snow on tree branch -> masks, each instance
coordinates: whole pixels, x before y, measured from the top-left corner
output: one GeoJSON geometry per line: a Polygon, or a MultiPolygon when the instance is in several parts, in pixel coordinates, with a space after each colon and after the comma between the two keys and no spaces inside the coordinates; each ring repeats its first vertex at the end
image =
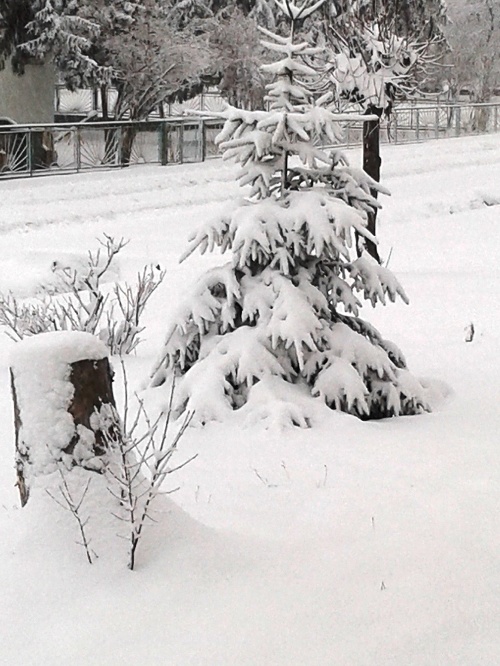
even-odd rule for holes
{"type": "MultiPolygon", "coordinates": [[[[174,412],[194,411],[198,423],[225,419],[237,409],[249,423],[259,419],[268,424],[311,426],[320,406],[346,411],[363,419],[417,413],[429,409],[424,387],[408,373],[402,353],[360,316],[363,301],[384,304],[397,298],[409,300],[395,276],[365,256],[356,259],[355,236],[375,245],[376,237],[367,230],[367,214],[380,206],[373,192],[389,193],[359,168],[352,167],[337,149],[327,150],[318,145],[338,143],[338,122],[344,119],[311,98],[309,80],[315,72],[299,58],[311,51],[306,43],[294,41],[293,30],[285,37],[263,30],[271,50],[286,56],[265,69],[276,77],[267,87],[268,111],[248,111],[229,107],[220,114],[227,120],[217,140],[225,157],[241,164],[240,181],[247,197],[233,203],[215,219],[206,221],[190,240],[182,261],[195,251],[229,254],[229,262],[203,273],[171,321],[162,353],[152,375],[152,386],[161,386],[175,376],[179,390],[174,412]]],[[[284,13],[294,22],[300,14],[305,15],[314,6],[309,3],[300,5],[284,2],[284,13]]],[[[357,117],[363,121],[373,119],[367,115],[357,117]]]]}

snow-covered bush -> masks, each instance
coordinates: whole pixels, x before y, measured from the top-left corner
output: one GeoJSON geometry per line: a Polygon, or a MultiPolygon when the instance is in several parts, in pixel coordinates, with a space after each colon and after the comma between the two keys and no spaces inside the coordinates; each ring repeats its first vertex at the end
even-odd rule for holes
{"type": "Polygon", "coordinates": [[[328,154],[317,146],[338,140],[338,122],[346,118],[312,101],[307,83],[316,74],[301,58],[317,53],[306,42],[294,43],[294,24],[315,8],[288,3],[280,6],[293,24],[287,38],[264,30],[265,46],[280,55],[279,60],[263,68],[276,78],[267,89],[268,111],[247,111],[229,107],[222,113],[227,122],[217,139],[226,159],[234,159],[241,165],[240,184],[249,187],[248,195],[221,216],[204,224],[191,240],[185,259],[193,250],[231,252],[230,261],[203,274],[170,327],[162,356],[153,376],[153,385],[160,385],[173,374],[181,376],[177,384],[178,411],[194,412],[196,421],[220,420],[244,405],[246,412],[260,413],[265,399],[269,410],[281,411],[285,421],[304,426],[310,423],[304,395],[365,419],[418,413],[428,409],[424,387],[408,373],[402,353],[359,315],[363,299],[374,305],[401,297],[407,303],[405,292],[393,274],[366,255],[356,258],[354,235],[376,242],[366,228],[367,213],[379,205],[369,190],[385,191],[362,170],[351,167],[338,150],[328,154]]]}
{"type": "Polygon", "coordinates": [[[39,297],[27,302],[21,301],[11,293],[5,294],[0,293],[0,323],[13,340],[21,340],[25,337],[44,332],[63,330],[81,331],[98,335],[106,344],[111,354],[121,355],[131,353],[141,341],[140,335],[144,329],[141,325],[140,320],[149,299],[163,280],[166,272],[151,265],[146,267],[138,274],[136,286],[114,284],[110,294],[104,290],[103,283],[107,281],[112,262],[126,244],[125,239],[117,240],[105,235],[100,247],[96,252],[89,251],[86,264],[76,267],[70,267],[55,261],[52,266],[53,279],[49,284],[40,286],[39,297]]]}

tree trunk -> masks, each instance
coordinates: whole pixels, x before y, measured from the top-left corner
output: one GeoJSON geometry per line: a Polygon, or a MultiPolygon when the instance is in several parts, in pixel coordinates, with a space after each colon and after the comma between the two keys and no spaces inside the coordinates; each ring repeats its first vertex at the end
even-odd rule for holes
{"type": "Polygon", "coordinates": [[[100,86],[101,107],[102,113],[102,119],[105,121],[109,120],[108,96],[108,87],[104,84],[100,86]]]}
{"type": "MultiPolygon", "coordinates": [[[[380,149],[380,120],[383,110],[378,107],[370,106],[365,110],[365,115],[376,115],[379,119],[367,121],[363,125],[363,170],[376,181],[380,181],[381,162],[380,149]]],[[[376,244],[367,239],[363,239],[366,251],[379,263],[381,262],[376,244]]],[[[376,235],[376,228],[377,208],[368,212],[368,220],[367,229],[374,235],[376,235]]],[[[378,192],[372,189],[370,194],[377,199],[378,192]]],[[[362,248],[358,239],[358,254],[362,253],[362,248]]]]}
{"type": "MultiPolygon", "coordinates": [[[[114,415],[115,402],[112,387],[112,371],[107,357],[98,360],[86,359],[69,364],[69,382],[73,389],[73,395],[65,411],[71,415],[73,423],[73,434],[62,448],[53,448],[50,433],[44,432],[42,425],[35,441],[33,437],[25,436],[22,423],[29,423],[32,417],[29,413],[33,396],[33,387],[27,387],[26,377],[19,383],[15,367],[10,369],[12,395],[14,407],[15,444],[17,481],[22,507],[26,504],[29,498],[30,477],[44,474],[43,467],[37,460],[41,456],[46,458],[50,450],[49,462],[66,466],[79,466],[94,472],[101,472],[104,465],[103,456],[107,453],[109,441],[116,438],[119,431],[119,424],[114,415]],[[108,404],[110,409],[111,418],[104,423],[95,417],[96,413],[108,404]]],[[[61,378],[48,376],[44,378],[45,385],[39,389],[41,393],[50,391],[52,384],[55,392],[60,390],[61,378]]],[[[32,386],[40,386],[40,378],[32,386]]]]}
{"type": "Polygon", "coordinates": [[[132,150],[135,137],[137,132],[136,128],[132,125],[128,126],[124,126],[122,131],[121,152],[121,166],[129,166],[132,154],[132,150]]]}

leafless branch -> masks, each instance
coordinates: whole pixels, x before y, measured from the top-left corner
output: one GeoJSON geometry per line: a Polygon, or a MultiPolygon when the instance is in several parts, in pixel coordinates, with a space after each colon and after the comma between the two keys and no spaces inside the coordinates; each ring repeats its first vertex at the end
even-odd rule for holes
{"type": "Polygon", "coordinates": [[[132,571],[135,566],[137,548],[147,520],[154,521],[151,512],[154,501],[159,495],[175,492],[171,489],[163,490],[162,486],[167,476],[180,470],[195,459],[195,455],[172,467],[169,463],[177,450],[178,445],[194,414],[188,414],[176,432],[170,435],[170,430],[173,401],[173,387],[168,406],[154,419],[150,417],[141,398],[135,396],[138,404],[135,416],[130,425],[130,411],[128,382],[124,364],[122,360],[123,379],[125,388],[125,416],[121,433],[116,433],[109,435],[108,447],[116,453],[116,461],[109,464],[107,471],[111,484],[110,491],[114,497],[119,497],[124,513],[120,518],[128,525],[129,557],[128,566],[132,571]],[[139,432],[140,423],[145,423],[145,432],[139,432]],[[164,422],[160,432],[160,421],[164,422]]]}
{"type": "Polygon", "coordinates": [[[90,547],[91,540],[88,537],[85,529],[88,523],[89,518],[82,519],[80,510],[88,492],[91,481],[89,478],[78,501],[74,498],[69,488],[64,472],[59,467],[58,470],[61,477],[61,483],[58,489],[63,500],[58,498],[46,489],[47,494],[61,507],[71,513],[77,522],[82,540],[76,543],[83,546],[85,550],[87,559],[91,565],[93,562],[92,556],[97,557],[96,553],[90,547]]]}

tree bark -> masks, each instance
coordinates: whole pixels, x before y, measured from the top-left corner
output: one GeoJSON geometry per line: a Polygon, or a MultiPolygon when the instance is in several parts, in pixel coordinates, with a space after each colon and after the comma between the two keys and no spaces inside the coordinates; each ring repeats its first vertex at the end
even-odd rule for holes
{"type": "Polygon", "coordinates": [[[22,425],[13,371],[10,368],[11,387],[14,411],[15,443],[15,463],[17,480],[16,483],[20,496],[21,506],[25,506],[29,498],[29,490],[25,478],[24,469],[29,460],[24,450],[20,445],[20,433],[22,425]]]}
{"type": "Polygon", "coordinates": [[[108,97],[108,89],[107,85],[102,84],[100,87],[101,109],[102,109],[102,119],[105,121],[109,120],[108,97]]]}
{"type": "MultiPolygon", "coordinates": [[[[94,442],[93,451],[96,456],[103,456],[107,449],[108,435],[100,429],[94,430],[91,424],[91,416],[104,405],[116,406],[112,388],[112,373],[108,358],[105,358],[97,361],[85,360],[72,363],[71,368],[70,382],[74,388],[74,394],[68,412],[72,415],[75,426],[82,425],[94,432],[94,442]]],[[[77,432],[64,452],[71,454],[79,440],[77,432]]]]}
{"type": "MultiPolygon", "coordinates": [[[[380,147],[380,120],[383,109],[371,105],[365,110],[365,115],[376,115],[379,119],[366,121],[363,125],[363,170],[376,181],[380,181],[381,164],[380,147]]],[[[367,239],[363,239],[366,251],[379,263],[381,262],[376,243],[367,239]]],[[[377,209],[373,209],[368,214],[368,220],[367,229],[374,235],[376,235],[376,229],[377,209]]],[[[371,195],[376,199],[378,195],[377,190],[371,189],[371,195]]],[[[362,248],[358,239],[358,254],[362,253],[362,248]]]]}
{"type": "Polygon", "coordinates": [[[137,132],[136,128],[132,125],[128,126],[124,126],[122,131],[121,154],[121,166],[129,166],[131,160],[132,154],[132,150],[134,142],[137,132]]]}

